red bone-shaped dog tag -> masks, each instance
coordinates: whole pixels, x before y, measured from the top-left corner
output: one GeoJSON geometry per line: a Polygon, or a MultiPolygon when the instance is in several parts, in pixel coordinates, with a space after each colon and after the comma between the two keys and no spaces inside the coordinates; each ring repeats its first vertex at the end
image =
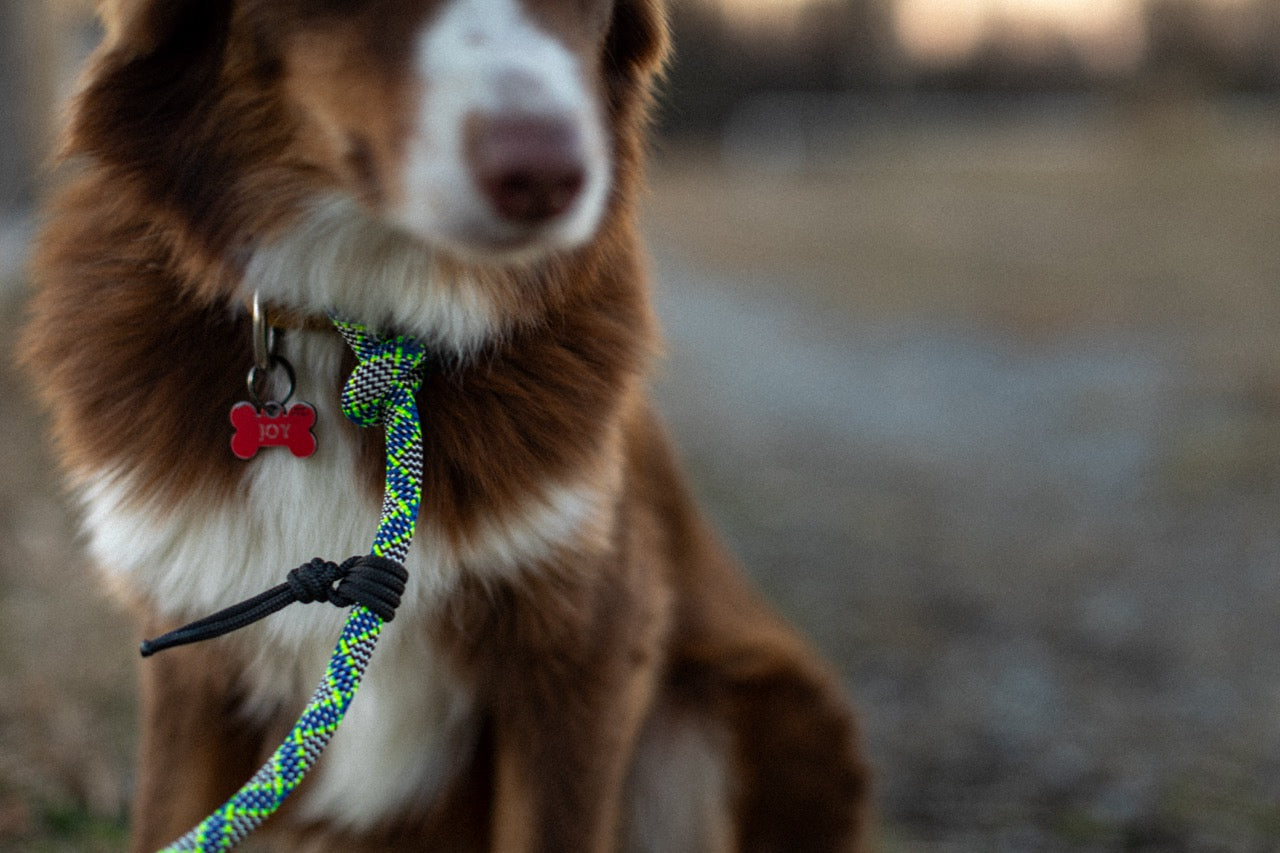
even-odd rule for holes
{"type": "Polygon", "coordinates": [[[261,447],[276,446],[288,447],[293,455],[300,458],[312,455],[318,446],[311,428],[315,425],[316,413],[311,405],[300,402],[289,405],[287,409],[278,404],[268,403],[260,409],[251,402],[240,402],[231,409],[230,421],[237,430],[231,439],[231,449],[236,456],[245,460],[252,458],[261,447]]]}

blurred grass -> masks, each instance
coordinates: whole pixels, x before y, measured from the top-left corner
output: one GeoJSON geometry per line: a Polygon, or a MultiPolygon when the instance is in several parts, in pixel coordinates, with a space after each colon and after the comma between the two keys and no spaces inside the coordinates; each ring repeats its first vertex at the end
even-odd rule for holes
{"type": "Polygon", "coordinates": [[[1175,344],[1189,381],[1200,383],[1207,412],[1173,438],[1165,472],[1169,488],[1195,499],[1208,487],[1256,484],[1280,468],[1280,444],[1272,439],[1280,395],[1280,110],[1262,105],[1213,105],[1192,100],[1155,107],[1131,104],[1029,116],[1023,112],[868,119],[867,126],[851,129],[843,155],[818,158],[799,171],[772,172],[724,162],[715,149],[672,149],[658,159],[646,226],[654,244],[674,248],[693,263],[738,274],[742,287],[781,276],[797,296],[856,320],[970,326],[1033,345],[1090,334],[1142,334],[1175,344]]]}
{"type": "Polygon", "coordinates": [[[1097,334],[1142,336],[1171,344],[1182,364],[1181,380],[1198,385],[1200,411],[1171,424],[1161,477],[1171,494],[1198,501],[1209,490],[1266,486],[1280,470],[1280,443],[1274,439],[1280,386],[1280,109],[1256,104],[1211,104],[1188,99],[1156,106],[1123,103],[1087,110],[930,115],[870,116],[865,126],[850,129],[843,153],[816,158],[798,171],[771,171],[722,159],[716,149],[671,148],[658,158],[646,223],[651,240],[696,264],[736,274],[743,289],[784,278],[796,297],[856,321],[975,328],[1006,340],[1037,347],[1097,334]]]}
{"type": "Polygon", "coordinates": [[[1036,338],[1095,325],[1187,332],[1209,360],[1253,346],[1269,365],[1280,315],[1280,257],[1274,234],[1280,215],[1280,110],[1217,107],[1190,102],[1159,110],[1132,105],[1028,115],[1020,111],[868,118],[866,126],[849,129],[845,153],[820,155],[796,172],[722,166],[714,151],[671,150],[659,159],[648,223],[655,242],[678,246],[701,262],[724,269],[786,275],[814,297],[857,316],[965,319],[1036,338]]]}

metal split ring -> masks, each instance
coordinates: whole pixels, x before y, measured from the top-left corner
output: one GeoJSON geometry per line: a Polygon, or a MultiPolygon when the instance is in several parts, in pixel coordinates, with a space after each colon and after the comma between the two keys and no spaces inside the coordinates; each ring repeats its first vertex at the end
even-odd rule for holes
{"type": "Polygon", "coordinates": [[[296,373],[289,361],[282,357],[271,355],[265,367],[261,368],[256,364],[249,369],[246,382],[249,395],[254,405],[260,408],[274,404],[283,407],[293,395],[296,384],[296,373]],[[269,389],[271,374],[277,368],[282,369],[287,379],[287,389],[281,397],[269,397],[265,394],[269,389]],[[263,404],[264,397],[269,401],[263,404]]]}

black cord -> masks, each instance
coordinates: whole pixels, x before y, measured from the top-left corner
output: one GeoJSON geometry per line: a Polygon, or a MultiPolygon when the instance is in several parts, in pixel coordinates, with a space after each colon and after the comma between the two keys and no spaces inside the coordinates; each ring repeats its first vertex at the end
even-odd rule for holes
{"type": "Polygon", "coordinates": [[[349,559],[340,565],[317,558],[289,572],[285,582],[253,598],[154,639],[143,641],[139,650],[144,658],[169,648],[214,638],[237,630],[275,613],[293,603],[327,602],[343,608],[359,603],[389,623],[393,619],[404,592],[408,575],[401,563],[382,557],[368,555],[349,559]]]}

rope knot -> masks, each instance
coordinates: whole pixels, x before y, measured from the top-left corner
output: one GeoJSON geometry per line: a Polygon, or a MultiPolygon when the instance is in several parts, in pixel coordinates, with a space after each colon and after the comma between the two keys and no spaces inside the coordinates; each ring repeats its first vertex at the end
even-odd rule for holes
{"type": "Polygon", "coordinates": [[[325,602],[343,608],[356,604],[364,606],[387,622],[392,621],[406,587],[408,575],[404,567],[394,560],[374,555],[350,557],[340,565],[318,558],[290,571],[285,580],[289,593],[299,603],[325,602]]]}
{"type": "Polygon", "coordinates": [[[347,573],[350,560],[340,566],[332,562],[316,558],[309,562],[290,571],[286,577],[286,583],[297,602],[306,604],[318,601],[323,602],[331,602],[333,593],[333,585],[347,573]]]}
{"type": "Polygon", "coordinates": [[[346,571],[329,598],[330,602],[340,607],[360,604],[387,622],[392,621],[406,587],[408,576],[406,569],[397,561],[373,555],[349,559],[342,567],[346,571]]]}
{"type": "Polygon", "coordinates": [[[341,329],[358,357],[358,363],[345,384],[342,395],[343,413],[352,421],[362,426],[374,426],[384,422],[389,412],[404,395],[411,396],[421,383],[425,349],[421,342],[399,335],[381,341],[359,327],[351,327],[351,331],[341,329]]]}

